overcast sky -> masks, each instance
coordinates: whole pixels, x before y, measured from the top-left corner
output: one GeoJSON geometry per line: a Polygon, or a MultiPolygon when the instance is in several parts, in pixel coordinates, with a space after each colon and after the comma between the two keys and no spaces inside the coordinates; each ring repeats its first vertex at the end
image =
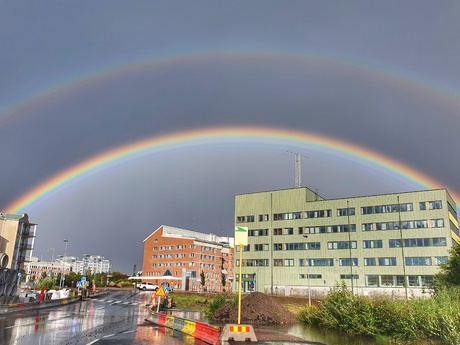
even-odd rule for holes
{"type": "MultiPolygon", "coordinates": [[[[135,141],[170,133],[214,127],[255,126],[303,131],[345,141],[392,158],[439,182],[453,193],[460,193],[460,165],[458,157],[460,118],[460,2],[454,1],[154,1],[3,2],[0,6],[0,124],[1,170],[0,211],[28,191],[59,173],[95,155],[135,141]]],[[[162,224],[218,235],[233,235],[235,194],[294,187],[294,157],[287,150],[302,153],[302,184],[329,198],[418,190],[423,187],[337,152],[318,151],[307,145],[233,143],[197,146],[144,155],[110,166],[71,183],[22,211],[39,226],[33,255],[50,261],[49,248],[56,248],[56,255],[64,253],[64,239],[69,239],[67,254],[80,257],[85,253],[102,255],[113,262],[113,270],[129,273],[142,267],[143,240],[162,224]]]]}

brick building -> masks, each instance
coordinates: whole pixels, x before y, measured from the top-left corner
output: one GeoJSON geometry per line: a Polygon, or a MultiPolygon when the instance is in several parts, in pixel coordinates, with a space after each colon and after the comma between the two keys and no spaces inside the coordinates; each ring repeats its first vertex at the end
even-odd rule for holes
{"type": "Polygon", "coordinates": [[[223,291],[222,280],[222,273],[226,279],[225,291],[231,290],[233,280],[234,248],[234,239],[230,237],[220,237],[213,234],[208,234],[162,225],[144,240],[144,252],[142,276],[137,278],[147,282],[152,282],[159,285],[164,282],[170,283],[175,289],[191,291],[202,291],[201,280],[201,271],[205,277],[205,283],[204,288],[208,291],[223,291]]]}

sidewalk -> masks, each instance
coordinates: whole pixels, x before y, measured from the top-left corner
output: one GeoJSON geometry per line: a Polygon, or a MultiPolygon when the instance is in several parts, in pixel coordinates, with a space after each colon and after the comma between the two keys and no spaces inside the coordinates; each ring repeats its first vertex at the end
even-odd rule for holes
{"type": "MultiPolygon", "coordinates": [[[[66,298],[61,299],[40,301],[12,304],[4,305],[0,305],[0,315],[18,312],[19,311],[41,309],[48,308],[56,306],[74,303],[81,301],[79,296],[75,296],[66,298]]],[[[88,298],[95,298],[105,294],[111,290],[105,289],[90,294],[88,298]]]]}

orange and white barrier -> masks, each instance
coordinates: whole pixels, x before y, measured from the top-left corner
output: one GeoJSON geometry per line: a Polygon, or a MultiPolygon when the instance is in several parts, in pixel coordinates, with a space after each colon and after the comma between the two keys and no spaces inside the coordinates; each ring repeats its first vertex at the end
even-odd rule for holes
{"type": "Polygon", "coordinates": [[[252,325],[244,325],[230,324],[226,324],[223,329],[220,339],[227,342],[229,341],[258,342],[252,325]]]}

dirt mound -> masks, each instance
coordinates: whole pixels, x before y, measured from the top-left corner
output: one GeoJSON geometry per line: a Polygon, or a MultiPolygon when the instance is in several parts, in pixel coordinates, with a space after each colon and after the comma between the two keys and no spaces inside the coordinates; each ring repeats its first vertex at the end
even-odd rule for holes
{"type": "MultiPolygon", "coordinates": [[[[259,292],[254,292],[243,297],[241,303],[241,324],[263,325],[286,324],[298,322],[294,314],[293,314],[283,307],[283,305],[278,302],[276,298],[264,294],[259,292]]],[[[224,304],[215,311],[212,320],[218,323],[238,323],[238,305],[232,307],[229,302],[224,304]]]]}

